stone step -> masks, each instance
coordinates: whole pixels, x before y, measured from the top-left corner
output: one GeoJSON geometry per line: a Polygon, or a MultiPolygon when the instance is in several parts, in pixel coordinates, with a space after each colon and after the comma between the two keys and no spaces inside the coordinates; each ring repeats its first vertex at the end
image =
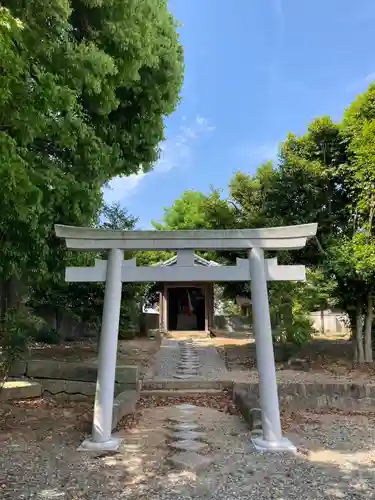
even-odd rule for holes
{"type": "Polygon", "coordinates": [[[42,387],[39,383],[27,380],[20,379],[22,380],[9,380],[4,383],[0,390],[0,400],[8,400],[37,398],[41,396],[42,392],[42,387]]]}
{"type": "Polygon", "coordinates": [[[112,422],[112,429],[116,428],[117,425],[123,416],[134,413],[140,396],[139,391],[133,390],[126,390],[117,395],[114,401],[113,407],[112,422]]]}
{"type": "Polygon", "coordinates": [[[173,390],[196,389],[217,389],[221,390],[226,389],[232,389],[233,385],[233,381],[229,380],[203,380],[197,379],[193,377],[185,380],[173,379],[155,380],[144,380],[142,386],[142,390],[173,390]]]}
{"type": "Polygon", "coordinates": [[[170,390],[162,389],[147,389],[141,391],[141,396],[148,397],[150,396],[155,397],[172,397],[170,398],[179,397],[192,396],[196,395],[200,395],[204,394],[209,396],[222,395],[223,391],[220,389],[168,389],[170,390]]]}

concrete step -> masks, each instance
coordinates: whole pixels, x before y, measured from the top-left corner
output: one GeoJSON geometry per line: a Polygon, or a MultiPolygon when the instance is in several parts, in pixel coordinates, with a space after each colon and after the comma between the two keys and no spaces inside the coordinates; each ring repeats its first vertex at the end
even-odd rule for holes
{"type": "Polygon", "coordinates": [[[126,390],[117,395],[114,401],[112,419],[112,429],[116,428],[117,425],[122,418],[126,415],[134,413],[136,410],[137,403],[139,399],[140,395],[139,391],[135,390],[126,390]]]}
{"type": "Polygon", "coordinates": [[[187,340],[191,338],[194,339],[205,339],[209,338],[209,332],[201,331],[169,331],[164,334],[167,338],[172,338],[178,340],[187,340]]]}
{"type": "Polygon", "coordinates": [[[216,390],[231,389],[233,386],[233,381],[229,380],[202,380],[190,378],[183,380],[179,379],[149,380],[144,380],[142,384],[142,391],[147,390],[208,390],[212,389],[216,390]]]}
{"type": "Polygon", "coordinates": [[[40,397],[42,393],[42,388],[39,383],[27,380],[22,379],[20,380],[9,380],[4,383],[0,390],[0,400],[4,401],[7,400],[13,400],[18,399],[18,400],[34,398],[40,397]]]}
{"type": "Polygon", "coordinates": [[[171,389],[167,390],[159,389],[152,390],[141,390],[141,396],[146,397],[172,397],[170,398],[188,396],[203,395],[214,396],[223,394],[223,391],[220,389],[171,389]]]}

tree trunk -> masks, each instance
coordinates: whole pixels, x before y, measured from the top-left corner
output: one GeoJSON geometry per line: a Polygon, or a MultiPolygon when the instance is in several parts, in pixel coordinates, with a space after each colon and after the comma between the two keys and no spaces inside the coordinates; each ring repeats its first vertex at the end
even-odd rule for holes
{"type": "Polygon", "coordinates": [[[356,335],[356,311],[352,309],[348,309],[347,312],[349,318],[350,326],[350,340],[352,344],[353,354],[353,359],[354,363],[358,363],[358,353],[356,335]]]}
{"type": "Polygon", "coordinates": [[[366,363],[373,363],[372,342],[372,335],[373,313],[373,308],[372,291],[369,291],[367,299],[367,312],[366,316],[364,332],[365,338],[365,352],[364,354],[366,363]]]}
{"type": "Polygon", "coordinates": [[[5,316],[7,309],[7,290],[8,280],[2,279],[1,278],[0,285],[0,319],[3,320],[5,316]]]}
{"type": "Polygon", "coordinates": [[[19,279],[13,276],[6,279],[1,279],[0,286],[0,316],[2,320],[8,311],[13,307],[18,306],[20,301],[22,297],[22,290],[19,279]]]}
{"type": "Polygon", "coordinates": [[[356,341],[357,353],[357,357],[356,361],[361,364],[363,364],[365,360],[364,354],[363,337],[363,321],[362,308],[361,304],[357,304],[356,315],[356,341]]]}
{"type": "Polygon", "coordinates": [[[320,310],[320,320],[321,318],[320,332],[323,336],[325,332],[325,319],[324,310],[322,307],[320,310]]]}

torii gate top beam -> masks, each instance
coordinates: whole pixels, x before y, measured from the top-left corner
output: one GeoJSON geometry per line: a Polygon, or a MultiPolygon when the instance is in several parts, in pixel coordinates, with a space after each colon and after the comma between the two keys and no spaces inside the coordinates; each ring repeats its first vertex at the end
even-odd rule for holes
{"type": "Polygon", "coordinates": [[[182,249],[203,250],[236,250],[256,248],[262,248],[268,250],[287,250],[300,249],[304,247],[308,238],[314,236],[317,230],[317,223],[292,226],[284,226],[272,228],[221,230],[182,230],[128,231],[75,227],[76,226],[55,225],[56,236],[66,240],[66,244],[69,249],[84,251],[99,251],[108,249],[141,250],[147,251],[154,250],[178,250],[182,249]]]}

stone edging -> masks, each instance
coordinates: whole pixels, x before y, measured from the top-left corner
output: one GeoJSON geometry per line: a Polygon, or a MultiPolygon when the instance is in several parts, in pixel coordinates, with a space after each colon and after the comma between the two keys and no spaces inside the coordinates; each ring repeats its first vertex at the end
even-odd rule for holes
{"type": "MultiPolygon", "coordinates": [[[[302,409],[334,408],[339,409],[363,409],[375,407],[375,385],[371,384],[361,384],[341,382],[335,383],[315,383],[292,382],[278,385],[279,399],[281,407],[287,407],[292,410],[302,409]]],[[[251,431],[252,437],[258,437],[262,434],[261,411],[259,407],[258,387],[258,383],[250,383],[248,384],[241,383],[233,385],[233,401],[246,421],[249,425],[251,431]]]]}
{"type": "MultiPolygon", "coordinates": [[[[78,400],[85,400],[94,398],[96,389],[97,369],[97,364],[90,362],[68,362],[64,361],[31,359],[21,362],[15,363],[10,372],[10,377],[19,378],[33,382],[39,383],[42,389],[42,394],[46,394],[51,396],[68,398],[78,400]]],[[[129,390],[137,390],[139,383],[139,369],[138,365],[117,365],[116,369],[115,388],[116,394],[122,391],[129,390]]]]}
{"type": "Polygon", "coordinates": [[[140,398],[140,387],[136,390],[127,390],[120,393],[115,397],[113,406],[112,421],[112,431],[116,428],[120,420],[125,416],[130,414],[135,413],[137,404],[140,398]]]}
{"type": "MultiPolygon", "coordinates": [[[[350,409],[371,407],[375,407],[375,384],[341,382],[336,383],[304,382],[278,383],[278,388],[280,406],[287,406],[292,409],[342,408],[350,409]]],[[[234,397],[238,397],[239,393],[245,401],[248,408],[255,408],[259,407],[258,387],[258,382],[246,383],[236,383],[233,385],[234,397]]]]}

